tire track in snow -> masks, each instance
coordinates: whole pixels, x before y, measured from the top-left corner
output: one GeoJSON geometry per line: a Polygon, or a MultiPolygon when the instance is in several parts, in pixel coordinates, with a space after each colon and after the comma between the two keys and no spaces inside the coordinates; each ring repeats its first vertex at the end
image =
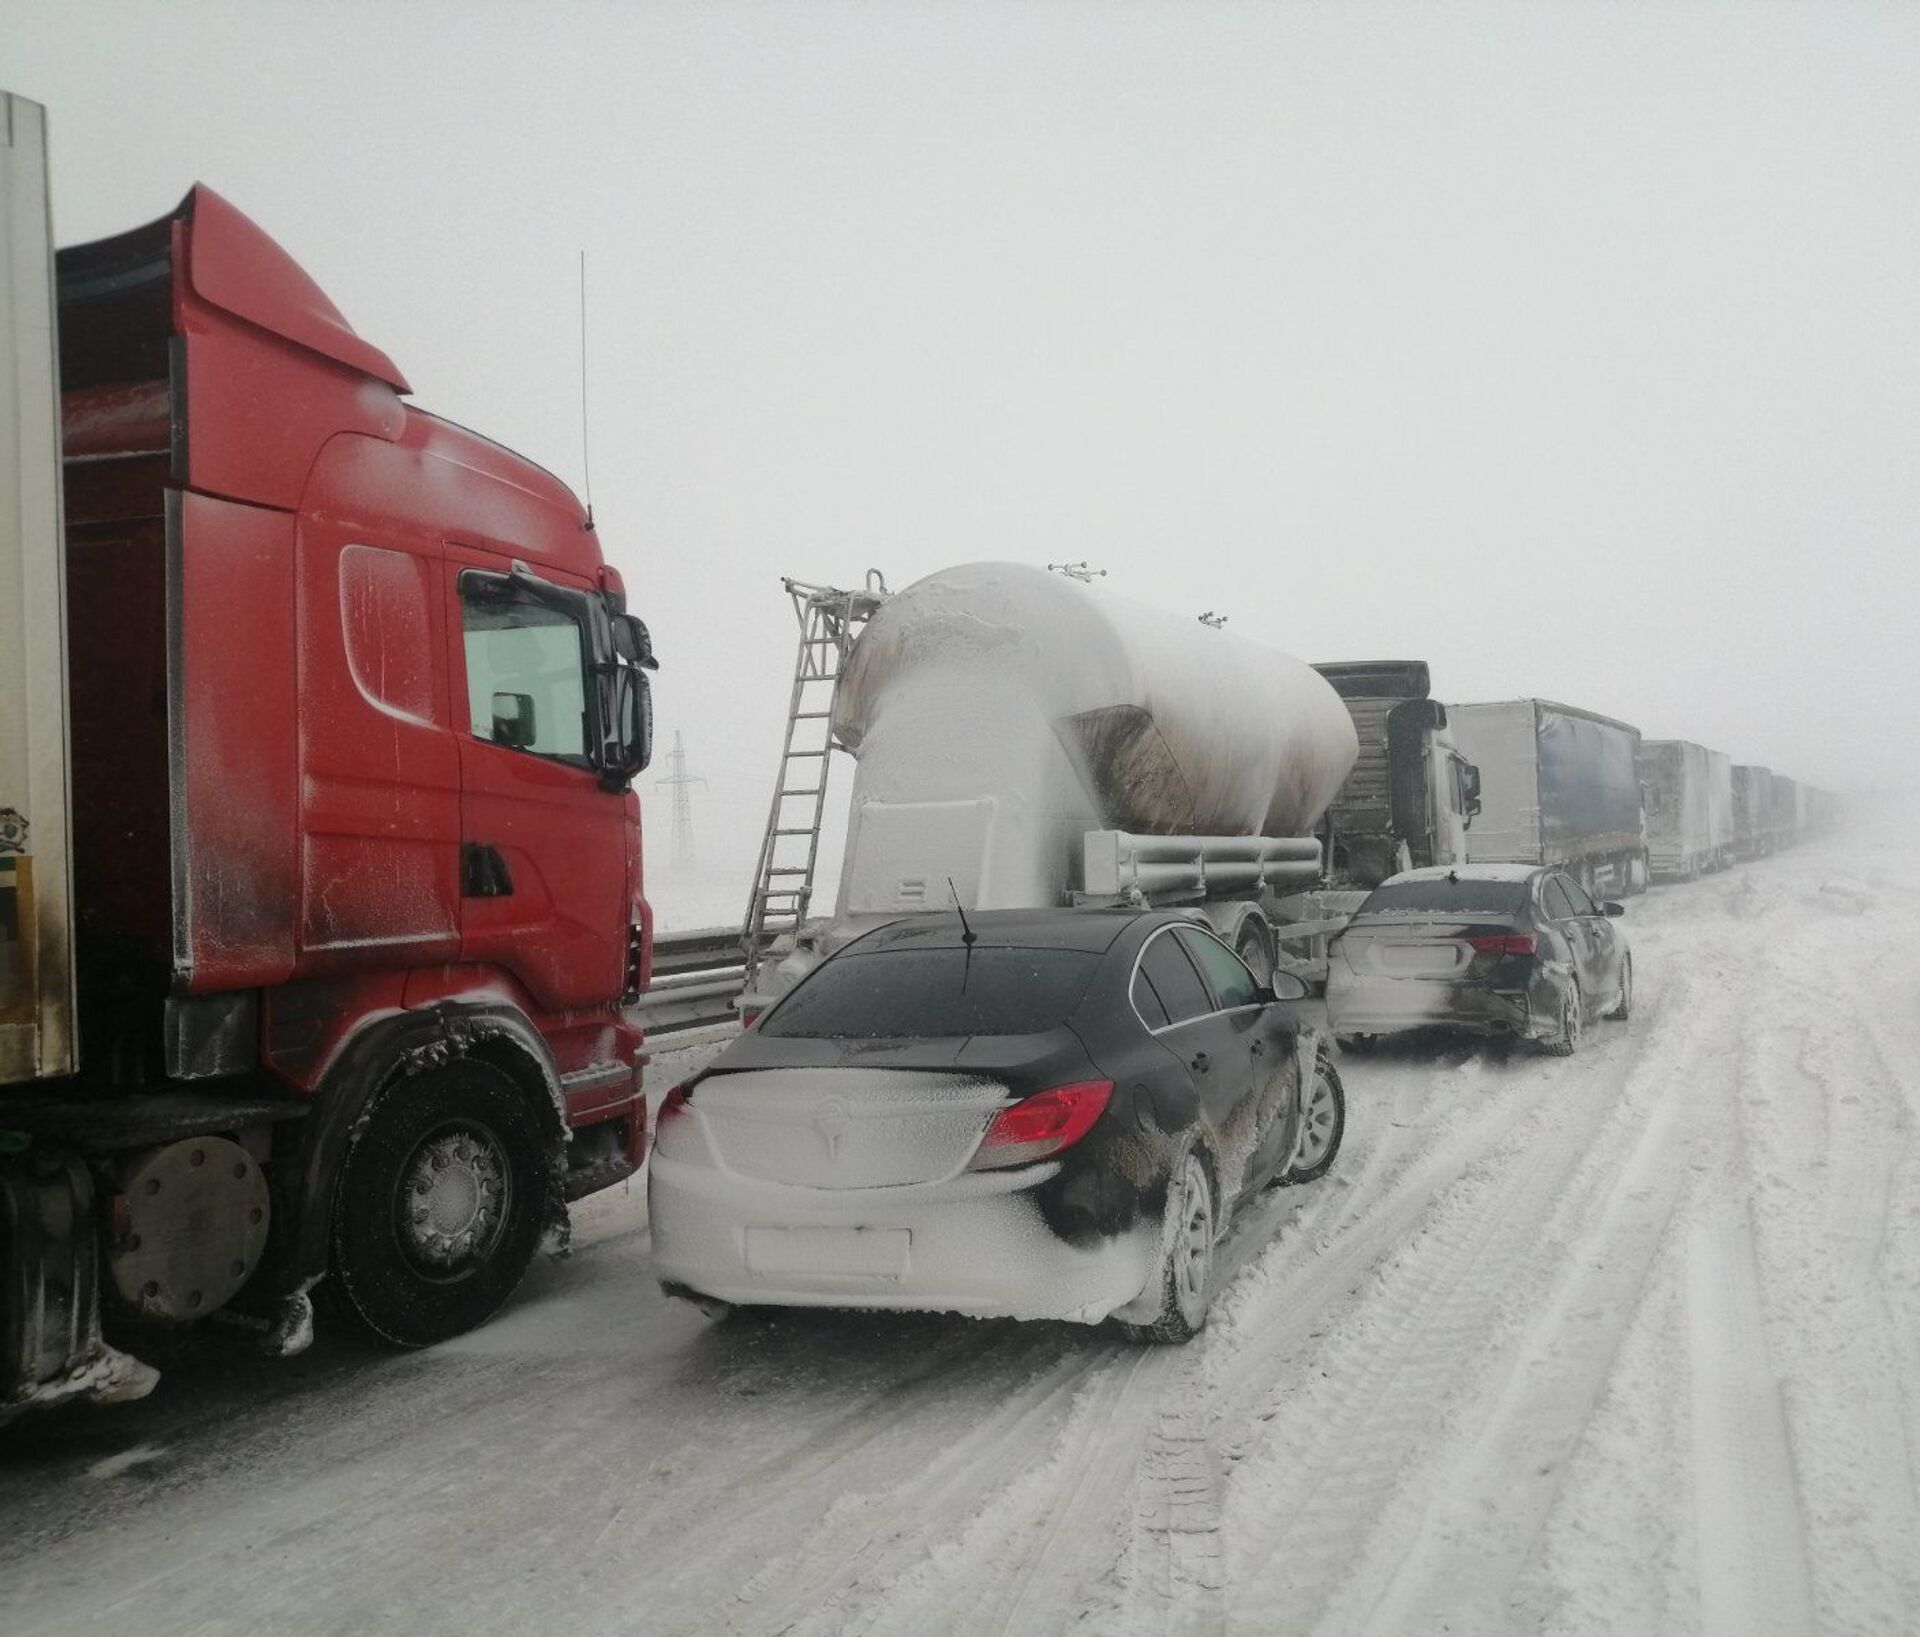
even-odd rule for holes
{"type": "MultiPolygon", "coordinates": [[[[1599,1197],[1578,1206],[1577,1217],[1594,1222],[1560,1256],[1564,1270],[1540,1315],[1511,1345],[1450,1458],[1433,1464],[1442,1481],[1384,1583],[1357,1577],[1348,1601],[1335,1604],[1326,1623],[1334,1628],[1389,1633],[1411,1630],[1486,1631],[1510,1624],[1513,1592],[1558,1496],[1570,1460],[1602,1395],[1685,1186],[1704,1114],[1698,1099],[1722,1042],[1696,1046],[1691,1074],[1643,1094],[1653,1106],[1621,1164],[1602,1158],[1599,1197]]],[[[1662,1072],[1641,1055],[1641,1076],[1662,1072]]]]}
{"type": "Polygon", "coordinates": [[[1525,1290],[1528,1266],[1557,1257],[1542,1236],[1584,1166],[1606,1177],[1622,1160],[1595,1157],[1599,1136],[1613,1121],[1616,1146],[1630,1146],[1638,1133],[1616,1119],[1621,1083],[1637,1068],[1650,1072],[1647,1043],[1679,996],[1671,989],[1636,1032],[1540,1075],[1541,1095],[1525,1125],[1442,1203],[1433,1227],[1382,1269],[1355,1322],[1316,1358],[1322,1381],[1276,1382],[1259,1408],[1250,1459],[1229,1479],[1228,1518],[1237,1573],[1229,1599],[1233,1623],[1251,1629],[1313,1629],[1371,1552],[1387,1560],[1353,1591],[1362,1611],[1397,1564],[1401,1540],[1420,1524],[1419,1502],[1452,1478],[1445,1435],[1511,1289],[1525,1290]],[[1404,1534],[1379,1539],[1390,1511],[1404,1534]]]}
{"type": "Polygon", "coordinates": [[[1702,1625],[1708,1631],[1786,1637],[1816,1629],[1805,1548],[1805,1529],[1785,1412],[1767,1348],[1749,1206],[1728,1187],[1716,1187],[1714,1206],[1690,1230],[1687,1249],[1687,1315],[1693,1425],[1694,1491],[1702,1625]]]}

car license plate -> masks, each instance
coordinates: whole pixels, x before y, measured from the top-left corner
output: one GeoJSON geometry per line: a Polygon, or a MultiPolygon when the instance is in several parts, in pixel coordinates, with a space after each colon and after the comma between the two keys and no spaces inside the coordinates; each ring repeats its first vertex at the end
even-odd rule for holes
{"type": "Polygon", "coordinates": [[[760,1226],[745,1229],[745,1260],[748,1274],[761,1278],[800,1277],[825,1280],[900,1281],[910,1268],[911,1230],[903,1228],[839,1227],[784,1227],[760,1226]]]}

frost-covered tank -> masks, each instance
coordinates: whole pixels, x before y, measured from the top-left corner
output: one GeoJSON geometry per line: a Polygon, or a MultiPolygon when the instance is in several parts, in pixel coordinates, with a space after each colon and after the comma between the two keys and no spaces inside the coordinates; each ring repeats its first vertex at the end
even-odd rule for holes
{"type": "MultiPolygon", "coordinates": [[[[1190,840],[1309,837],[1356,759],[1356,732],[1338,694],[1306,664],[1270,648],[1023,564],[982,563],[941,570],[891,597],[866,624],[838,687],[832,726],[858,762],[836,920],[947,907],[998,908],[1061,903],[1080,887],[1087,832],[1115,833],[1130,852],[1171,859],[1190,840]]],[[[1215,845],[1213,881],[1252,881],[1276,859],[1290,860],[1293,880],[1318,872],[1318,843],[1304,840],[1270,847],[1215,845]],[[1218,862],[1240,860],[1239,878],[1218,862]]]]}

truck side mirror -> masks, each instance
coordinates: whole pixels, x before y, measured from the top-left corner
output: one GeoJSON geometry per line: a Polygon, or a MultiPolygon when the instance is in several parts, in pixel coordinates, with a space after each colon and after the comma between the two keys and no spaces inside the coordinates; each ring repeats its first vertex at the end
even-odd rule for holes
{"type": "Polygon", "coordinates": [[[653,721],[650,681],[644,672],[633,666],[621,666],[614,674],[614,721],[616,729],[618,764],[607,769],[608,776],[621,786],[649,765],[652,757],[653,721]]]}
{"type": "Polygon", "coordinates": [[[535,743],[537,735],[535,701],[531,695],[523,693],[495,692],[492,696],[492,717],[491,738],[494,743],[517,749],[531,749],[535,743]]]}
{"type": "Polygon", "coordinates": [[[622,613],[611,617],[615,650],[619,658],[628,663],[649,670],[658,670],[658,663],[654,656],[649,632],[645,623],[636,616],[622,613]]]}

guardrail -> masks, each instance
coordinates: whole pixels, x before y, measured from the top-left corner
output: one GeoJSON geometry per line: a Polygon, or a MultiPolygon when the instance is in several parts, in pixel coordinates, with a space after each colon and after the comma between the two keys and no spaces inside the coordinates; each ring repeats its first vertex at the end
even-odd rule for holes
{"type": "Polygon", "coordinates": [[[674,1039],[697,1032],[722,1031],[737,1025],[736,1001],[744,986],[745,969],[739,928],[724,927],[661,935],[655,937],[652,985],[635,1007],[651,1040],[674,1039]]]}

